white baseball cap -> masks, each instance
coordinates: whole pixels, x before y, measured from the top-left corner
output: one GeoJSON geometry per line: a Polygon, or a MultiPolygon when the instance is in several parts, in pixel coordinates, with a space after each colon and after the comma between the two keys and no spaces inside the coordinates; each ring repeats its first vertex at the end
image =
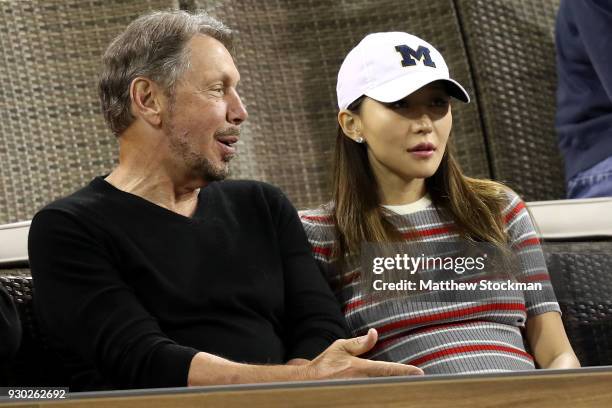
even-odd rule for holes
{"type": "Polygon", "coordinates": [[[413,35],[402,32],[384,32],[370,34],[363,38],[359,44],[349,52],[342,64],[338,73],[337,92],[338,105],[340,109],[345,109],[353,102],[363,95],[384,103],[394,102],[400,100],[428,84],[435,81],[444,80],[448,85],[448,94],[466,103],[470,101],[468,93],[458,82],[450,78],[448,68],[441,54],[431,45],[425,41],[413,35]]]}

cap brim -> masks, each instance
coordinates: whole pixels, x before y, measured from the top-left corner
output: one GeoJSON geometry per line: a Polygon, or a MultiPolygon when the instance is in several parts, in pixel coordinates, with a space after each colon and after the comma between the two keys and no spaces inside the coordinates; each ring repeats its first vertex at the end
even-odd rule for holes
{"type": "Polygon", "coordinates": [[[432,76],[429,72],[424,75],[414,74],[394,79],[375,88],[365,93],[365,95],[380,102],[387,103],[394,102],[404,98],[414,92],[431,83],[437,81],[443,81],[448,85],[447,88],[449,95],[463,102],[470,103],[470,98],[467,92],[459,83],[452,79],[445,77],[440,77],[432,76]]]}

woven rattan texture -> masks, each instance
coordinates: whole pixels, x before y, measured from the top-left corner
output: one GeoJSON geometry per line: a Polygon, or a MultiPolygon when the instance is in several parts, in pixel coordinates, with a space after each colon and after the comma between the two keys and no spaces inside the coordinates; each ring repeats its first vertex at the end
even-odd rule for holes
{"type": "Polygon", "coordinates": [[[557,145],[554,124],[556,81],[554,38],[554,21],[559,0],[456,0],[459,15],[464,32],[473,74],[477,85],[476,91],[484,120],[494,178],[506,182],[527,200],[549,200],[564,198],[564,180],[563,165],[557,145]]]}
{"type": "Polygon", "coordinates": [[[20,277],[30,277],[31,275],[29,268],[25,267],[11,266],[1,265],[0,268],[0,278],[5,277],[3,276],[20,277]]]}
{"type": "Polygon", "coordinates": [[[612,242],[600,242],[550,243],[545,245],[548,266],[557,297],[563,313],[563,320],[569,338],[579,359],[584,366],[601,365],[612,365],[612,242]]]}
{"type": "Polygon", "coordinates": [[[116,157],[116,140],[106,128],[100,112],[97,94],[97,73],[101,56],[111,39],[134,18],[146,10],[178,6],[178,1],[164,0],[132,0],[128,2],[116,0],[47,0],[27,1],[0,1],[0,4],[0,100],[0,224],[30,219],[37,209],[54,199],[67,194],[85,184],[94,176],[109,171],[116,157]]]}
{"type": "Polygon", "coordinates": [[[42,332],[33,309],[33,291],[32,278],[23,274],[28,269],[10,270],[0,269],[0,286],[4,287],[14,300],[20,319],[22,327],[22,336],[20,348],[15,358],[11,363],[6,372],[0,374],[0,384],[7,386],[66,386],[69,382],[67,373],[64,368],[63,362],[55,352],[49,348],[47,338],[42,332]]]}
{"type": "MultiPolygon", "coordinates": [[[[241,156],[233,164],[233,177],[261,179],[280,186],[299,208],[314,206],[328,200],[331,156],[336,135],[336,112],[335,82],[338,70],[345,55],[366,34],[371,32],[401,30],[421,36],[438,48],[445,56],[452,73],[474,95],[467,59],[451,0],[413,0],[408,8],[404,0],[386,0],[374,2],[368,0],[346,1],[328,0],[288,1],[229,0],[225,1],[200,0],[187,2],[210,12],[237,31],[235,60],[242,77],[240,91],[251,117],[243,126],[243,142],[241,156]]],[[[465,105],[458,103],[454,107],[454,133],[460,162],[467,174],[479,177],[490,177],[476,103],[465,105]]]]}

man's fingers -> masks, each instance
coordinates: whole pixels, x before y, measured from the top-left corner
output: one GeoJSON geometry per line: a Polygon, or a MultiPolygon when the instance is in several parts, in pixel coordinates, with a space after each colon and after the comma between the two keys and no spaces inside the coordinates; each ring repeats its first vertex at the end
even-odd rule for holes
{"type": "Polygon", "coordinates": [[[359,369],[365,376],[374,377],[397,376],[418,375],[422,375],[425,373],[421,369],[415,366],[398,363],[387,362],[366,360],[362,360],[359,369]]]}
{"type": "Polygon", "coordinates": [[[343,347],[345,351],[354,356],[357,356],[367,352],[373,348],[377,341],[378,335],[375,329],[369,329],[368,333],[363,336],[353,338],[342,342],[343,347]]]}

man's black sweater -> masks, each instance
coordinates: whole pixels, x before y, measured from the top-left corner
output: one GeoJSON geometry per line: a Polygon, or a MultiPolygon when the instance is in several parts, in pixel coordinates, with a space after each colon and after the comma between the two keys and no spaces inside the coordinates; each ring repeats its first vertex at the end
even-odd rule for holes
{"type": "Polygon", "coordinates": [[[196,211],[190,219],[139,197],[119,190],[99,176],[83,189],[44,208],[33,218],[29,239],[29,254],[35,290],[35,303],[43,328],[77,372],[72,385],[74,389],[186,386],[190,361],[199,350],[240,362],[281,364],[292,358],[313,358],[338,338],[344,337],[344,321],[338,305],[315,263],[296,211],[279,189],[263,183],[246,181],[213,182],[200,191],[196,211]]]}
{"type": "Polygon", "coordinates": [[[19,348],[22,330],[18,314],[13,301],[11,297],[0,283],[0,378],[5,368],[14,356],[19,348]]]}

